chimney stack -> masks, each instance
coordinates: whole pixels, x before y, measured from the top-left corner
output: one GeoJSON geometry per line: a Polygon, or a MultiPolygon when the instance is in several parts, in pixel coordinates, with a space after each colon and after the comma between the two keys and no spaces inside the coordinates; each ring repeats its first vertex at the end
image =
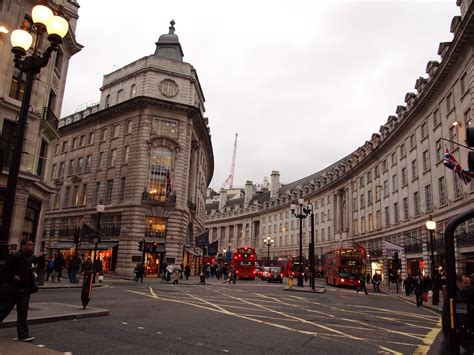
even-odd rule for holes
{"type": "Polygon", "coordinates": [[[223,211],[226,205],[227,197],[227,191],[226,189],[222,189],[220,190],[219,201],[219,210],[222,211],[223,211]]]}
{"type": "Polygon", "coordinates": [[[252,198],[254,190],[253,187],[253,182],[251,181],[246,181],[244,191],[244,207],[248,207],[249,203],[252,198]]]}
{"type": "Polygon", "coordinates": [[[279,171],[272,171],[271,175],[270,190],[270,198],[276,197],[279,189],[280,187],[280,182],[279,180],[280,176],[279,171]]]}

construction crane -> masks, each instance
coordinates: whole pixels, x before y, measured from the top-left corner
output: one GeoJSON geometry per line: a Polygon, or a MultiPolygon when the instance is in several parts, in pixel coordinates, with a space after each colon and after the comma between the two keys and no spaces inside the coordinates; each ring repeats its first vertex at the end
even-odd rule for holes
{"type": "Polygon", "coordinates": [[[233,182],[235,166],[236,154],[237,145],[237,141],[238,133],[237,134],[236,132],[235,137],[233,152],[232,158],[231,169],[230,174],[225,181],[222,186],[221,189],[231,189],[233,186],[233,182]]]}

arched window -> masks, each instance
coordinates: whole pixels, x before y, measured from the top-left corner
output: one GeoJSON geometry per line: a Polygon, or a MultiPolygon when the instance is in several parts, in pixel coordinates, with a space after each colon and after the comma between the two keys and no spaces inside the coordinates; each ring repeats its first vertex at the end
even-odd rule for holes
{"type": "Polygon", "coordinates": [[[171,173],[172,153],[169,149],[162,147],[158,147],[156,148],[152,148],[151,152],[150,163],[148,190],[151,198],[160,202],[165,202],[170,194],[172,189],[171,182],[171,173]]]}

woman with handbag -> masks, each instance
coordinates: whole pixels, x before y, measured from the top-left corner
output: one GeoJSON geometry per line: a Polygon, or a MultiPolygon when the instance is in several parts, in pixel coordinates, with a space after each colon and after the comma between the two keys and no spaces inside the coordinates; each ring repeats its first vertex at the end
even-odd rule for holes
{"type": "Polygon", "coordinates": [[[31,258],[33,254],[34,246],[33,241],[24,239],[20,244],[20,252],[16,254],[9,254],[5,263],[4,270],[0,286],[0,323],[4,320],[16,305],[17,311],[17,324],[18,340],[29,342],[33,341],[34,337],[29,336],[27,324],[27,315],[29,304],[30,294],[38,292],[38,286],[36,278],[32,268],[31,258]]]}

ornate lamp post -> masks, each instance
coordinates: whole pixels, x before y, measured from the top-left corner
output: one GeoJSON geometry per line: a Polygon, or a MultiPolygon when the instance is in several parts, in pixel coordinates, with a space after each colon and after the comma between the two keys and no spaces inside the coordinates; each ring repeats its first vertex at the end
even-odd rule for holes
{"type": "Polygon", "coordinates": [[[297,285],[300,287],[304,287],[303,278],[304,269],[303,266],[302,245],[303,231],[303,225],[302,223],[303,219],[307,217],[310,211],[304,206],[304,202],[303,198],[298,200],[298,205],[294,204],[290,206],[292,214],[300,221],[300,229],[299,252],[299,268],[298,281],[297,285]],[[297,212],[296,213],[297,207],[299,207],[297,212]]]}
{"type": "Polygon", "coordinates": [[[26,74],[26,84],[19,115],[16,140],[11,160],[8,177],[2,216],[2,223],[0,231],[0,260],[4,260],[8,252],[8,245],[13,215],[17,184],[19,173],[24,142],[33,84],[36,75],[47,65],[53,51],[57,51],[58,47],[62,42],[62,38],[67,34],[69,26],[67,20],[60,16],[56,16],[51,9],[43,5],[35,5],[32,10],[33,25],[31,29],[28,22],[23,22],[23,28],[14,30],[11,34],[12,50],[14,54],[14,62],[17,69],[26,74]],[[47,31],[50,44],[43,54],[38,53],[43,46],[43,35],[47,31]],[[31,55],[24,57],[34,41],[30,31],[36,35],[36,39],[34,45],[33,50],[31,55]]]}
{"type": "Polygon", "coordinates": [[[274,240],[270,237],[268,236],[264,238],[263,241],[267,247],[267,254],[268,266],[270,266],[270,255],[269,250],[270,252],[270,247],[274,242],[274,240]]]}
{"type": "Polygon", "coordinates": [[[105,209],[105,205],[102,204],[102,201],[100,201],[100,202],[96,207],[96,209],[98,216],[97,231],[96,236],[93,240],[94,244],[95,244],[94,255],[94,263],[97,259],[97,255],[98,243],[100,243],[101,239],[100,240],[101,226],[101,216],[105,209]]]}
{"type": "Polygon", "coordinates": [[[433,220],[431,214],[429,219],[425,224],[427,229],[430,233],[431,258],[431,267],[432,289],[433,294],[432,297],[432,305],[439,305],[439,276],[435,268],[434,245],[434,233],[436,229],[436,222],[433,220]]]}

